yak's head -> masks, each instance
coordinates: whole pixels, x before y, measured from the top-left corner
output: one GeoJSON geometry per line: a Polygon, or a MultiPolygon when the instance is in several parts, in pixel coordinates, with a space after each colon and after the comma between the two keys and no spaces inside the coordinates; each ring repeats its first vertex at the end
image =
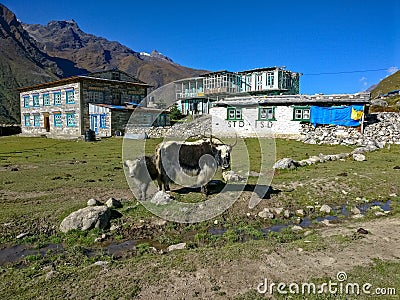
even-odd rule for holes
{"type": "Polygon", "coordinates": [[[218,144],[213,144],[212,142],[212,138],[210,138],[210,142],[212,143],[216,150],[216,153],[215,157],[219,166],[224,170],[230,168],[230,164],[231,154],[233,148],[237,143],[237,135],[236,138],[234,145],[218,144]]]}

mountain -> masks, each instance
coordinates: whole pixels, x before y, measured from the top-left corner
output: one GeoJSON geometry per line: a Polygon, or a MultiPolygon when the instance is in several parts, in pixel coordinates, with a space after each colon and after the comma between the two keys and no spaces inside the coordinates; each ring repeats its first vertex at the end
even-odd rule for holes
{"type": "MultiPolygon", "coordinates": [[[[155,50],[149,54],[144,52],[137,52],[115,41],[110,41],[104,38],[83,32],[74,20],[68,21],[50,21],[47,25],[43,26],[38,24],[23,24],[24,29],[41,45],[41,50],[53,57],[63,58],[76,63],[76,67],[86,70],[90,72],[117,68],[130,74],[145,82],[157,87],[178,79],[200,75],[206,71],[196,70],[182,66],[174,62],[169,58],[155,50]]],[[[69,70],[64,68],[65,72],[69,73],[69,70]]]]}
{"type": "Polygon", "coordinates": [[[19,122],[19,94],[16,89],[21,86],[54,80],[63,75],[63,71],[58,67],[57,63],[53,60],[45,53],[40,50],[36,43],[23,28],[21,24],[13,13],[0,3],[0,123],[12,123],[19,122]]]}
{"type": "Polygon", "coordinates": [[[389,76],[384,79],[378,84],[376,86],[371,92],[371,99],[378,98],[381,94],[385,94],[391,91],[396,90],[400,90],[400,71],[397,71],[397,72],[389,76]]]}
{"type": "Polygon", "coordinates": [[[117,42],[112,41],[83,32],[75,21],[51,21],[46,26],[22,24],[11,10],[0,3],[0,125],[4,123],[20,123],[20,114],[19,93],[16,88],[50,81],[65,77],[103,70],[117,68],[154,86],[155,88],[178,79],[200,75],[206,71],[192,69],[179,65],[166,56],[154,50],[150,53],[137,52],[117,42]]]}

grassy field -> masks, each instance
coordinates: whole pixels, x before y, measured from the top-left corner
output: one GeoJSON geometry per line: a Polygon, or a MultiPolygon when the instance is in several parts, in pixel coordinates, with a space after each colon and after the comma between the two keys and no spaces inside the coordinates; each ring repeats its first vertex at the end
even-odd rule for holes
{"type": "MultiPolygon", "coordinates": [[[[307,236],[300,232],[293,232],[289,227],[279,232],[265,231],[272,226],[288,224],[296,221],[296,215],[288,219],[278,216],[274,219],[263,219],[256,215],[265,208],[284,208],[293,212],[311,206],[328,204],[336,210],[332,214],[338,227],[377,219],[372,210],[361,220],[355,220],[340,214],[340,210],[373,202],[389,203],[391,211],[388,217],[398,219],[400,187],[400,146],[396,145],[366,155],[367,161],[359,162],[348,159],[289,170],[275,171],[269,195],[252,210],[248,206],[252,187],[258,178],[250,177],[248,186],[231,208],[212,220],[191,224],[161,222],[136,201],[125,179],[122,162],[122,139],[112,138],[93,143],[39,138],[3,137],[0,141],[0,250],[10,250],[10,261],[0,265],[0,299],[69,298],[130,299],[136,297],[149,299],[159,291],[160,299],[164,289],[178,299],[221,298],[256,299],[261,296],[253,288],[240,286],[241,278],[231,278],[234,288],[230,289],[224,286],[224,268],[228,269],[240,263],[256,265],[270,253],[288,253],[299,248],[308,253],[327,252],[335,245],[333,250],[359,246],[360,241],[349,235],[338,234],[325,239],[319,232],[323,229],[317,221],[321,214],[317,209],[306,214],[312,225],[307,236]],[[123,202],[122,217],[111,221],[116,230],[60,233],[58,225],[69,213],[85,206],[88,199],[95,198],[104,202],[112,196],[123,202]],[[178,278],[189,278],[196,275],[204,279],[204,289],[177,288],[181,283],[178,278]],[[188,250],[160,254],[166,246],[186,241],[188,250]],[[26,256],[16,258],[18,250],[25,249],[26,256]],[[20,233],[27,233],[24,238],[16,238],[20,233]],[[101,243],[94,241],[103,235],[101,243]],[[105,264],[95,265],[99,260],[105,264]]],[[[309,145],[287,140],[276,140],[276,160],[285,157],[303,159],[313,155],[350,152],[351,148],[341,146],[309,145]]],[[[366,281],[371,272],[379,272],[381,282],[400,287],[399,261],[376,260],[369,265],[356,267],[348,270],[355,279],[366,281]]],[[[246,139],[251,172],[260,172],[260,157],[266,158],[269,154],[262,153],[256,139],[246,139]]],[[[196,190],[180,195],[174,185],[172,194],[181,200],[189,202],[206,200],[196,190]]],[[[242,152],[232,153],[233,166],[242,172],[242,152]]],[[[146,152],[151,153],[159,140],[147,140],[146,152]]],[[[326,274],[309,274],[317,282],[324,279],[326,274]]]]}

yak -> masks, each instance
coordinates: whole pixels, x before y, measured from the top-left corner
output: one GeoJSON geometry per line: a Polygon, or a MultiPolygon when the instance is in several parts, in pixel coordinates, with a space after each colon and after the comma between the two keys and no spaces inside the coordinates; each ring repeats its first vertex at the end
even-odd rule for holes
{"type": "Polygon", "coordinates": [[[231,145],[220,143],[213,143],[212,138],[204,139],[193,142],[169,141],[161,143],[157,146],[155,156],[155,165],[160,176],[159,181],[161,184],[161,190],[165,191],[169,191],[169,183],[172,181],[179,183],[183,182],[182,186],[201,187],[201,191],[207,195],[207,183],[210,181],[218,167],[221,167],[224,171],[230,167],[231,152],[237,141],[237,136],[235,143],[231,145]]]}
{"type": "Polygon", "coordinates": [[[160,173],[157,171],[155,156],[152,156],[142,156],[137,158],[133,160],[127,160],[123,163],[128,169],[129,173],[129,177],[133,178],[133,180],[137,186],[139,190],[139,200],[146,200],[146,193],[149,185],[153,180],[157,180],[160,191],[162,186],[160,173]]]}

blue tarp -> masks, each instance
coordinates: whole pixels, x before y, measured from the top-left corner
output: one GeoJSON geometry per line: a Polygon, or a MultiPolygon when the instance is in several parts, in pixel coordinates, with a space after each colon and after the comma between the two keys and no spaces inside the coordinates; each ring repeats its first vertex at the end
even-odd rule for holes
{"type": "Polygon", "coordinates": [[[360,126],[360,120],[354,120],[351,118],[352,110],[353,109],[357,111],[363,111],[363,105],[352,105],[350,106],[326,107],[311,106],[310,113],[310,122],[314,127],[318,124],[326,124],[348,126],[355,127],[360,126]]]}

